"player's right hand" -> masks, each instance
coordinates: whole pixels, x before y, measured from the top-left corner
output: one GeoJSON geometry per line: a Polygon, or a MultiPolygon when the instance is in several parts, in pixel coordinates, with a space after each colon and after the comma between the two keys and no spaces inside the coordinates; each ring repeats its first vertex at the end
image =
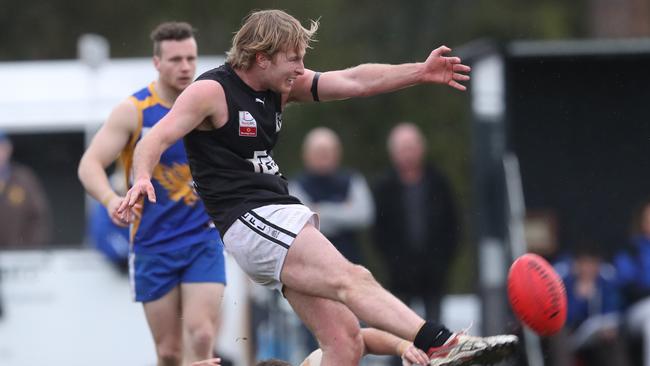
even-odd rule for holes
{"type": "Polygon", "coordinates": [[[122,202],[117,210],[117,214],[124,220],[131,222],[134,220],[135,216],[132,209],[135,208],[139,201],[146,195],[149,201],[155,204],[156,200],[155,191],[150,179],[141,178],[136,180],[133,185],[126,194],[122,202]]]}

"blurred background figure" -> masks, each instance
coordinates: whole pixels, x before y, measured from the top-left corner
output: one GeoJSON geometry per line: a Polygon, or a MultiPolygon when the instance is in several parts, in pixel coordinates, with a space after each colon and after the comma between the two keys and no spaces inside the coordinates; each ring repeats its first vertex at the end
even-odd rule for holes
{"type": "Polygon", "coordinates": [[[14,249],[37,248],[48,244],[51,237],[51,213],[48,201],[41,183],[38,178],[30,168],[12,161],[13,146],[5,131],[0,131],[0,249],[14,249]]]}
{"type": "Polygon", "coordinates": [[[633,216],[630,241],[626,248],[620,251],[615,258],[615,262],[620,282],[623,288],[627,309],[625,323],[633,345],[641,344],[642,352],[634,352],[637,356],[641,354],[643,360],[634,364],[650,365],[650,199],[646,199],[640,205],[633,216]]]}
{"type": "Polygon", "coordinates": [[[374,206],[371,192],[365,179],[359,172],[341,167],[342,147],[341,142],[337,134],[329,128],[321,127],[312,130],[307,134],[303,142],[303,155],[304,171],[298,175],[290,182],[289,191],[311,209],[319,214],[321,232],[326,235],[342,254],[353,263],[360,264],[364,263],[360,238],[361,230],[368,227],[372,222],[374,214],[374,206]]]}
{"type": "Polygon", "coordinates": [[[616,271],[613,265],[605,261],[599,245],[593,241],[585,240],[573,249],[571,255],[565,257],[556,268],[563,280],[567,290],[567,319],[565,327],[559,334],[549,338],[548,343],[551,351],[549,356],[550,364],[557,366],[584,365],[620,365],[624,366],[629,364],[626,346],[621,330],[622,318],[622,295],[616,279],[616,271]]]}
{"type": "Polygon", "coordinates": [[[447,179],[432,164],[425,161],[426,141],[418,127],[409,121],[398,124],[392,129],[388,138],[388,150],[392,164],[375,184],[374,191],[376,210],[376,218],[373,232],[374,242],[387,267],[388,277],[388,286],[390,290],[413,308],[420,310],[427,319],[439,319],[440,299],[444,292],[451,266],[457,250],[459,227],[455,204],[447,179]]]}

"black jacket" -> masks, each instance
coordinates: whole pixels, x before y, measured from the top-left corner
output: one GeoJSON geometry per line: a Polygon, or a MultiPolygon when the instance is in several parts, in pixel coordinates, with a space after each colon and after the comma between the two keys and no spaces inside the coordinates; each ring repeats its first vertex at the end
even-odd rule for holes
{"type": "Polygon", "coordinates": [[[376,183],[373,190],[376,207],[376,220],[373,232],[374,243],[384,261],[389,276],[387,285],[394,293],[406,295],[436,295],[444,291],[444,287],[458,243],[459,224],[452,194],[446,178],[432,166],[428,165],[425,169],[424,180],[424,193],[425,201],[423,213],[425,217],[426,229],[426,245],[418,251],[408,242],[406,228],[406,203],[403,197],[404,187],[394,169],[389,169],[376,183]]]}

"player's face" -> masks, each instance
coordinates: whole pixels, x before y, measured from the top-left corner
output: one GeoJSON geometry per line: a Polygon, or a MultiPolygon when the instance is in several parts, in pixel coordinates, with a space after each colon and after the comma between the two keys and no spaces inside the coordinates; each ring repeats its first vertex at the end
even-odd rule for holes
{"type": "Polygon", "coordinates": [[[304,62],[305,50],[282,51],[277,53],[273,56],[269,69],[269,74],[270,88],[276,92],[284,94],[289,93],[297,77],[298,77],[304,74],[304,62]]]}
{"type": "Polygon", "coordinates": [[[178,41],[174,40],[166,40],[161,42],[160,47],[160,56],[154,56],[154,63],[159,73],[159,78],[161,82],[174,89],[181,91],[191,84],[194,78],[196,69],[197,49],[197,45],[194,38],[187,39],[178,41]]]}

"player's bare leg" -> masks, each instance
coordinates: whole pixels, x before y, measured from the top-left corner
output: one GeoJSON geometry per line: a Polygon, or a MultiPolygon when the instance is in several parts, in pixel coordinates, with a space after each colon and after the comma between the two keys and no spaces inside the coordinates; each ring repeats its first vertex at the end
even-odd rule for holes
{"type": "Polygon", "coordinates": [[[224,285],[219,283],[183,283],[181,286],[181,291],[183,326],[188,339],[186,345],[184,352],[184,363],[187,364],[193,362],[210,358],[212,354],[214,343],[220,320],[221,304],[224,291],[224,285]]]}
{"type": "Polygon", "coordinates": [[[306,295],[285,287],[284,294],[294,310],[316,337],[323,352],[321,366],[335,366],[358,365],[363,355],[364,346],[358,319],[344,304],[325,298],[306,295]]]}
{"type": "Polygon", "coordinates": [[[147,321],[153,336],[158,360],[157,366],[176,366],[181,365],[183,344],[182,333],[182,321],[180,311],[180,288],[177,286],[161,298],[154,301],[144,303],[143,305],[147,321]]]}
{"type": "Polygon", "coordinates": [[[313,225],[307,224],[299,233],[288,251],[281,274],[282,283],[288,288],[307,295],[323,297],[343,303],[360,319],[372,327],[386,331],[404,339],[412,341],[432,358],[430,364],[438,366],[461,365],[469,365],[476,361],[496,362],[511,354],[518,340],[516,336],[473,337],[460,333],[453,334],[442,326],[426,322],[399,300],[379,285],[370,272],[361,266],[349,263],[313,225]]]}
{"type": "Polygon", "coordinates": [[[362,266],[353,264],[344,258],[327,239],[312,224],[307,224],[299,233],[288,251],[281,275],[282,282],[286,287],[304,294],[323,297],[343,303],[361,320],[373,327],[387,331],[405,339],[412,340],[425,321],[414,312],[386,290],[377,282],[369,271],[362,266]]]}

